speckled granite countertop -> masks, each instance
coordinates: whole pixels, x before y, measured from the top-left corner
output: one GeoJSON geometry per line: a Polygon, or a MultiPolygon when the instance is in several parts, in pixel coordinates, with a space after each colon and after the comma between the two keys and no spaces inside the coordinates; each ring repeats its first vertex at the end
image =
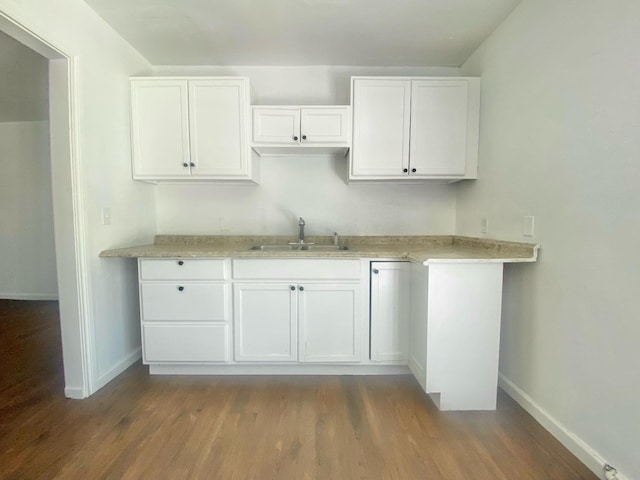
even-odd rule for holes
{"type": "MultiPolygon", "coordinates": [[[[326,258],[384,258],[403,259],[422,264],[439,263],[499,262],[503,263],[536,262],[539,244],[514,242],[457,236],[343,236],[339,238],[339,245],[348,247],[348,250],[329,251],[274,251],[249,250],[254,245],[280,245],[296,241],[297,237],[289,236],[205,236],[159,235],[155,237],[154,244],[101,251],[100,257],[163,258],[194,257],[295,258],[305,257],[326,258]]],[[[306,241],[321,245],[331,245],[334,241],[332,236],[307,236],[306,241]]]]}

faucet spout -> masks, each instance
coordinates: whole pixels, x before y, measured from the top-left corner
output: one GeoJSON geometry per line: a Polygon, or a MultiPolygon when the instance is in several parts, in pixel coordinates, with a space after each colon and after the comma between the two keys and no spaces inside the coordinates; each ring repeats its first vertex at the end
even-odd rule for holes
{"type": "Polygon", "coordinates": [[[299,240],[298,238],[299,243],[304,243],[304,236],[305,238],[304,228],[306,224],[303,218],[301,217],[300,216],[298,224],[299,226],[299,240]]]}

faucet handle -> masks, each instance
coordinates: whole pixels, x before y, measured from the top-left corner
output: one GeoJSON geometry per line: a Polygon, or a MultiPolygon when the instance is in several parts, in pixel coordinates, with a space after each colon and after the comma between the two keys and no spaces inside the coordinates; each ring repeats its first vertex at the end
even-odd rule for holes
{"type": "Polygon", "coordinates": [[[338,233],[334,231],[333,233],[333,237],[334,245],[338,246],[337,245],[339,244],[338,239],[338,233]]]}
{"type": "Polygon", "coordinates": [[[299,221],[298,225],[301,226],[305,226],[305,222],[303,218],[301,217],[299,217],[299,221]]]}

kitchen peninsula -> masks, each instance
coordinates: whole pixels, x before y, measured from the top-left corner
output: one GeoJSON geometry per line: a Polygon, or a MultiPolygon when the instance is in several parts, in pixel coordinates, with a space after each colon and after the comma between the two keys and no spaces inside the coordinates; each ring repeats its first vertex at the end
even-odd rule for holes
{"type": "Polygon", "coordinates": [[[383,374],[411,372],[441,410],[495,410],[498,372],[503,263],[536,262],[539,245],[455,236],[308,236],[305,248],[287,247],[296,238],[283,236],[182,236],[158,235],[153,244],[103,251],[101,257],[138,257],[143,357],[152,374],[383,374]]]}

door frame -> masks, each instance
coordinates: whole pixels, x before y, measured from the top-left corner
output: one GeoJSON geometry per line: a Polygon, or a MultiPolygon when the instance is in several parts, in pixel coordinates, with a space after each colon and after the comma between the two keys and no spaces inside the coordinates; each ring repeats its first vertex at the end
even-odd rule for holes
{"type": "Polygon", "coordinates": [[[50,157],[52,176],[52,193],[61,332],[65,382],[64,396],[71,398],[84,398],[93,393],[96,379],[94,339],[91,317],[91,303],[85,220],[85,206],[81,190],[83,176],[79,154],[77,115],[78,101],[77,79],[79,58],[66,52],[24,25],[4,11],[0,11],[0,30],[35,51],[49,60],[49,111],[50,157]]]}

